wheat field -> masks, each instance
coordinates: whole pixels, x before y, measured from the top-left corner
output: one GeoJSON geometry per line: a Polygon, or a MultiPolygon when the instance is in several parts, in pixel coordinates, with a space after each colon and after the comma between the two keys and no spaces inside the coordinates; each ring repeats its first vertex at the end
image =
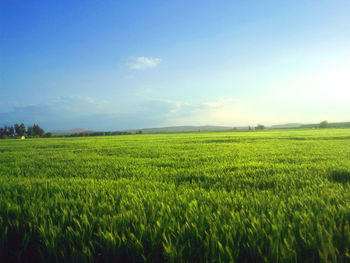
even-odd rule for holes
{"type": "Polygon", "coordinates": [[[350,262],[350,129],[324,129],[320,130],[282,130],[278,131],[191,133],[74,138],[56,138],[0,141],[0,257],[15,262],[248,262],[350,262]]]}

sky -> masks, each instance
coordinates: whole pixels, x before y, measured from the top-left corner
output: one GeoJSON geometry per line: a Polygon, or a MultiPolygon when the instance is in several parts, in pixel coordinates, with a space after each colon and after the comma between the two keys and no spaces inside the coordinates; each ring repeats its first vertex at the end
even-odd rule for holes
{"type": "Polygon", "coordinates": [[[241,126],[262,124],[266,125],[286,123],[318,123],[324,120],[331,122],[350,121],[350,0],[271,1],[199,1],[195,0],[159,1],[123,1],[71,0],[51,1],[1,0],[0,5],[0,126],[23,122],[27,125],[37,123],[46,130],[81,128],[97,130],[121,130],[138,128],[189,125],[210,125],[241,126]]]}

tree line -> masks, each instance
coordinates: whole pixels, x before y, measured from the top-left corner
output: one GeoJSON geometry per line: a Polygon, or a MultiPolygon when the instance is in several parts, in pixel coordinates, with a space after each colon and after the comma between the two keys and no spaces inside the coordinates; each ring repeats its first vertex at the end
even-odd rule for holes
{"type": "Polygon", "coordinates": [[[43,129],[37,124],[35,124],[31,126],[26,127],[23,123],[19,124],[16,123],[16,124],[12,126],[8,126],[6,125],[2,127],[0,127],[0,137],[1,139],[12,138],[20,138],[23,136],[31,138],[50,137],[53,135],[50,133],[45,133],[44,129],[43,129]]]}
{"type": "Polygon", "coordinates": [[[124,131],[113,131],[105,132],[101,131],[98,131],[94,132],[84,132],[71,134],[61,135],[57,135],[57,137],[80,137],[97,136],[105,136],[122,135],[131,135],[132,133],[124,131]]]}

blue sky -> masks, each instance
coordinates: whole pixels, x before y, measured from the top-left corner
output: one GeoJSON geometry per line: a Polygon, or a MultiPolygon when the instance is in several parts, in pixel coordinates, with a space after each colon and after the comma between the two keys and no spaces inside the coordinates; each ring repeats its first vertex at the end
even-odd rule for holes
{"type": "Polygon", "coordinates": [[[36,1],[2,0],[0,4],[0,125],[21,122],[28,124],[37,123],[47,130],[81,127],[98,130],[117,130],[133,128],[185,125],[227,125],[231,126],[286,123],[291,122],[350,121],[350,4],[349,0],[339,1],[122,1],[36,1]]]}

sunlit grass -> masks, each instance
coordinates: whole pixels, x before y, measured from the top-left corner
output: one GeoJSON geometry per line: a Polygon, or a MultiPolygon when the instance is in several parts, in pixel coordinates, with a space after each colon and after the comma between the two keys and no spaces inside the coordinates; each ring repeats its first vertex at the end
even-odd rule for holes
{"type": "Polygon", "coordinates": [[[290,262],[349,261],[350,235],[350,129],[327,130],[304,130],[249,132],[142,135],[84,138],[62,138],[0,141],[0,257],[15,260],[60,262],[64,261],[87,262],[126,261],[209,262],[290,262]]]}

